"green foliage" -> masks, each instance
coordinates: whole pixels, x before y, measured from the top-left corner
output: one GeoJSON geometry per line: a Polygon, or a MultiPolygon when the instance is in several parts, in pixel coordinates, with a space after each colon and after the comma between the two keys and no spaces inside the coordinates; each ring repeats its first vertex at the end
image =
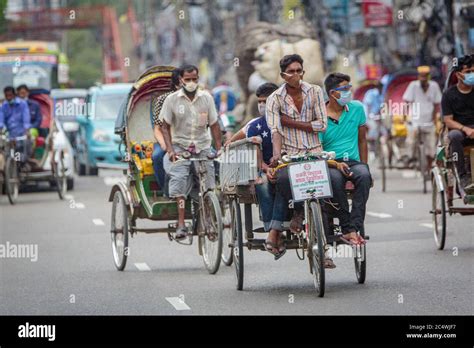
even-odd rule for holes
{"type": "Polygon", "coordinates": [[[102,67],[102,45],[96,40],[95,32],[90,30],[71,30],[66,33],[67,37],[68,47],[67,55],[69,60],[70,70],[70,78],[74,87],[83,88],[89,87],[102,80],[102,76],[103,72],[102,67]]]}
{"type": "Polygon", "coordinates": [[[0,0],[0,33],[4,33],[6,30],[6,22],[5,13],[7,6],[7,0],[0,0]]]}

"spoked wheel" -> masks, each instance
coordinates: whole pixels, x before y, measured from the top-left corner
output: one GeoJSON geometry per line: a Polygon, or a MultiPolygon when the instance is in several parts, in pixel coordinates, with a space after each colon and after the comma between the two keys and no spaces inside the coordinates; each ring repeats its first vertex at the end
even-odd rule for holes
{"type": "MultiPolygon", "coordinates": [[[[357,280],[359,284],[363,284],[365,282],[366,276],[366,245],[360,245],[358,246],[354,246],[353,249],[355,252],[354,258],[355,266],[355,271],[357,280]]],[[[359,232],[362,237],[365,237],[365,231],[363,227],[360,232],[359,232]]]]}
{"type": "Polygon", "coordinates": [[[200,244],[202,247],[203,260],[206,268],[210,274],[215,274],[218,270],[220,265],[222,253],[223,227],[221,211],[221,208],[215,192],[209,191],[204,195],[203,219],[202,223],[204,234],[200,236],[200,244]]]}
{"type": "Polygon", "coordinates": [[[386,160],[384,144],[382,144],[381,139],[379,139],[378,144],[378,154],[379,168],[381,173],[382,185],[382,192],[386,192],[386,160]]]}
{"type": "Polygon", "coordinates": [[[53,165],[52,164],[53,173],[59,197],[62,201],[67,193],[67,179],[65,162],[63,150],[58,152],[54,152],[52,157],[53,165]]]}
{"type": "Polygon", "coordinates": [[[319,202],[313,201],[310,204],[310,211],[308,225],[308,248],[307,252],[311,270],[313,274],[314,284],[319,297],[323,297],[325,290],[325,279],[324,256],[324,226],[323,224],[321,207],[319,202]]]}
{"type": "Polygon", "coordinates": [[[243,240],[243,236],[241,214],[240,205],[236,199],[232,199],[230,204],[231,210],[231,219],[232,241],[232,252],[234,265],[236,273],[236,286],[237,290],[243,290],[244,270],[244,259],[243,240]]]}
{"type": "Polygon", "coordinates": [[[129,214],[124,197],[121,191],[119,190],[115,192],[112,206],[111,229],[112,248],[115,266],[119,271],[123,271],[126,265],[127,258],[129,254],[128,243],[130,226],[129,221],[129,214]]]}
{"type": "Polygon", "coordinates": [[[231,205],[228,198],[224,196],[222,206],[223,230],[222,257],[222,261],[226,266],[230,266],[233,261],[233,257],[232,248],[229,246],[232,242],[232,234],[231,221],[232,223],[231,214],[231,205]]]}
{"type": "Polygon", "coordinates": [[[444,248],[446,236],[446,208],[445,195],[444,191],[440,191],[437,185],[434,176],[432,179],[432,210],[434,233],[434,237],[436,245],[439,250],[443,250],[444,248]]]}
{"type": "Polygon", "coordinates": [[[5,190],[9,200],[10,204],[13,205],[17,202],[19,191],[19,186],[20,184],[18,167],[17,162],[10,155],[6,159],[4,174],[4,180],[5,190]]]}

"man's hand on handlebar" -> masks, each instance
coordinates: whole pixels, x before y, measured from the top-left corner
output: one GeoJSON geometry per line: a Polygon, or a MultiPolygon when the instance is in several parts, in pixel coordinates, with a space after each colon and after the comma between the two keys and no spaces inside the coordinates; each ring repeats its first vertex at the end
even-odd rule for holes
{"type": "Polygon", "coordinates": [[[169,160],[172,162],[175,162],[177,159],[176,152],[175,154],[174,150],[170,149],[172,150],[168,151],[169,160]]]}

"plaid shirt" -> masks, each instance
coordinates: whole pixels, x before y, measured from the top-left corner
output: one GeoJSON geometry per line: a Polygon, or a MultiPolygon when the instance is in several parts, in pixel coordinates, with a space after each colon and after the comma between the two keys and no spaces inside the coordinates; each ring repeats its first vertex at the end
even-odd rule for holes
{"type": "Polygon", "coordinates": [[[282,150],[290,154],[297,154],[313,150],[318,151],[322,150],[319,140],[317,132],[324,132],[327,126],[327,116],[323,93],[322,89],[318,86],[303,82],[301,86],[303,94],[303,103],[301,113],[298,111],[292,98],[287,92],[285,83],[268,98],[266,104],[266,118],[268,126],[272,133],[278,132],[283,137],[282,144],[282,150]],[[281,126],[281,113],[282,113],[297,121],[306,122],[311,122],[314,131],[310,133],[302,130],[281,126]]]}
{"type": "Polygon", "coordinates": [[[154,98],[152,104],[153,125],[157,125],[161,127],[163,122],[159,117],[164,101],[168,95],[172,94],[175,91],[171,91],[154,98]]]}

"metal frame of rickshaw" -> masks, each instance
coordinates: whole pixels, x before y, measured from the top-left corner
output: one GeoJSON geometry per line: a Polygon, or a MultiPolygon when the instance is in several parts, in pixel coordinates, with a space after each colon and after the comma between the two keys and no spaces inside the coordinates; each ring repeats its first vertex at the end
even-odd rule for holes
{"type": "MultiPolygon", "coordinates": [[[[206,254],[203,250],[203,242],[198,228],[197,217],[199,207],[192,203],[192,199],[186,200],[185,213],[186,224],[192,227],[192,231],[189,235],[187,241],[181,242],[172,236],[176,229],[176,223],[169,223],[167,227],[142,228],[135,225],[138,219],[157,221],[163,221],[178,220],[178,210],[176,201],[163,196],[163,193],[156,183],[154,175],[141,175],[139,170],[131,155],[132,151],[131,146],[132,142],[155,141],[150,122],[152,98],[170,91],[171,78],[174,67],[168,66],[155,66],[148,69],[137,79],[126,101],[122,106],[119,117],[123,118],[116,126],[115,132],[121,136],[122,142],[125,146],[124,162],[128,163],[128,168],[123,171],[126,176],[126,183],[120,182],[114,185],[111,190],[108,201],[113,203],[112,210],[111,231],[113,255],[116,268],[120,271],[125,270],[128,254],[128,235],[133,236],[138,233],[166,233],[170,241],[174,240],[183,245],[192,245],[193,236],[199,236],[199,253],[205,260],[206,254]],[[121,245],[117,239],[116,209],[123,209],[124,211],[121,231],[123,235],[121,245]],[[131,139],[137,135],[131,134],[131,127],[137,127],[132,122],[139,122],[139,126],[142,130],[149,129],[145,137],[131,139]],[[145,104],[145,110],[136,109],[140,103],[145,104]]],[[[205,263],[209,273],[213,274],[218,271],[222,252],[219,251],[219,262],[209,266],[205,263]]],[[[222,247],[222,237],[219,239],[222,247]]]]}
{"type": "MultiPolygon", "coordinates": [[[[235,172],[234,180],[227,180],[225,174],[225,164],[221,162],[221,189],[223,194],[229,200],[231,220],[230,227],[231,241],[228,245],[232,250],[233,261],[235,268],[237,290],[243,290],[244,276],[244,249],[265,251],[264,245],[265,239],[255,238],[255,233],[265,233],[264,227],[253,229],[252,204],[259,205],[256,195],[255,187],[258,173],[255,168],[252,176],[238,177],[239,167],[235,172]],[[240,204],[244,204],[245,231],[242,230],[241,212],[240,204]]],[[[334,215],[325,207],[326,203],[322,204],[324,199],[312,198],[305,201],[305,229],[298,235],[291,233],[287,227],[288,221],[284,222],[286,239],[286,250],[294,249],[299,259],[304,260],[306,252],[309,262],[310,270],[318,296],[323,298],[325,291],[325,279],[324,254],[327,246],[337,246],[343,243],[340,238],[341,234],[339,226],[334,223],[334,215]],[[330,229],[331,233],[326,237],[325,229],[330,229]],[[311,231],[314,225],[316,231],[311,231]]],[[[356,253],[355,264],[357,281],[361,284],[365,282],[366,274],[366,246],[361,246],[354,249],[356,253]]],[[[289,155],[279,167],[311,161],[327,161],[332,159],[330,153],[322,152],[320,156],[309,155],[294,161],[289,155]]],[[[225,152],[235,148],[238,152],[240,147],[253,147],[256,152],[259,145],[250,139],[244,139],[228,145],[221,159],[225,157],[225,152]]],[[[346,191],[350,200],[353,187],[346,185],[346,191]]],[[[362,229],[361,234],[368,241],[370,237],[364,234],[366,230],[362,229]]],[[[247,173],[253,170],[246,169],[241,171],[247,173]]],[[[252,166],[248,163],[243,163],[244,166],[252,166]]],[[[249,154],[246,158],[253,158],[249,154]]]]}
{"type": "MultiPolygon", "coordinates": [[[[474,215],[474,194],[467,194],[461,185],[458,173],[452,157],[449,153],[449,144],[447,144],[447,129],[444,124],[438,139],[438,150],[434,165],[431,172],[432,194],[432,207],[430,214],[432,213],[435,244],[439,250],[444,250],[447,230],[447,214],[474,215]],[[463,206],[454,206],[454,200],[462,202],[463,206]]],[[[474,184],[474,170],[473,166],[474,160],[474,144],[465,146],[463,155],[467,158],[470,168],[472,181],[474,184]]],[[[445,91],[457,82],[453,69],[451,69],[446,80],[444,88],[445,91]]]]}

